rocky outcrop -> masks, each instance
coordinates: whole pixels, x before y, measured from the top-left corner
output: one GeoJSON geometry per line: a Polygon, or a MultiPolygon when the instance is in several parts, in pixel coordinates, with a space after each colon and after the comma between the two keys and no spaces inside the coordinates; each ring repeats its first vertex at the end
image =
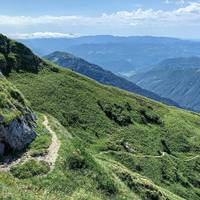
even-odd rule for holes
{"type": "Polygon", "coordinates": [[[36,124],[36,118],[29,106],[25,98],[17,88],[13,85],[0,73],[0,155],[6,155],[13,152],[22,150],[36,138],[36,134],[33,129],[36,124]]]}
{"type": "Polygon", "coordinates": [[[7,37],[1,34],[0,35],[0,69],[5,76],[8,76],[9,74],[12,70],[17,71],[26,71],[30,72],[37,73],[44,63],[39,57],[33,54],[31,50],[22,44],[17,42],[13,40],[8,39],[7,37]]]}
{"type": "Polygon", "coordinates": [[[9,150],[18,151],[22,150],[35,139],[36,135],[36,134],[33,130],[33,128],[35,124],[35,117],[33,113],[30,113],[12,120],[8,125],[0,125],[0,154],[3,155],[7,151],[9,150]]]}

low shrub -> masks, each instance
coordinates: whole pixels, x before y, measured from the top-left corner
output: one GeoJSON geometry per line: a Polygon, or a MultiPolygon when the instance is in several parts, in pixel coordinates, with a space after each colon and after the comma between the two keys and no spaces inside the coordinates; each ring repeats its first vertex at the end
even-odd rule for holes
{"type": "Polygon", "coordinates": [[[122,150],[120,142],[118,145],[118,142],[113,142],[109,141],[105,147],[100,150],[105,151],[111,151],[109,150],[114,151],[121,151],[122,150]]]}
{"type": "Polygon", "coordinates": [[[140,181],[137,177],[133,177],[127,172],[121,172],[120,174],[119,172],[119,176],[122,181],[126,183],[129,188],[140,195],[144,200],[165,200],[166,198],[154,185],[149,182],[141,180],[140,181]]]}
{"type": "Polygon", "coordinates": [[[85,156],[82,156],[80,151],[75,151],[77,152],[73,152],[72,155],[69,156],[67,160],[67,161],[69,168],[69,169],[74,170],[78,170],[86,168],[87,164],[86,166],[86,161],[84,157],[85,156]]]}
{"type": "Polygon", "coordinates": [[[128,126],[128,125],[133,123],[131,118],[129,114],[131,108],[129,104],[127,104],[124,106],[116,104],[113,104],[107,103],[103,101],[98,101],[98,104],[102,110],[106,115],[108,118],[112,120],[116,123],[121,126],[128,126]]]}
{"type": "Polygon", "coordinates": [[[104,191],[107,195],[112,196],[110,195],[115,195],[117,192],[117,188],[114,183],[114,182],[107,174],[99,173],[96,178],[98,183],[98,187],[97,189],[104,191]]]}
{"type": "Polygon", "coordinates": [[[34,130],[37,134],[37,137],[35,139],[28,147],[30,151],[30,154],[32,157],[41,156],[45,155],[48,151],[48,149],[52,142],[52,136],[43,124],[42,124],[44,119],[43,115],[37,115],[38,119],[37,120],[37,125],[34,129],[34,130]]]}
{"type": "Polygon", "coordinates": [[[188,181],[187,178],[182,175],[184,174],[178,173],[177,172],[176,180],[183,186],[187,188],[191,187],[191,185],[188,181]]]}
{"type": "Polygon", "coordinates": [[[17,100],[19,101],[17,102],[19,102],[23,105],[25,105],[25,100],[22,94],[17,90],[14,90],[14,89],[10,91],[10,93],[11,97],[17,100]]]}
{"type": "Polygon", "coordinates": [[[157,124],[159,125],[163,125],[163,122],[157,114],[156,114],[151,110],[141,109],[140,111],[142,122],[146,124],[149,123],[157,124]]]}
{"type": "Polygon", "coordinates": [[[83,122],[80,117],[80,113],[78,111],[74,110],[75,111],[72,111],[66,114],[68,115],[66,115],[67,121],[69,126],[76,126],[83,123],[83,122]]]}
{"type": "Polygon", "coordinates": [[[0,53],[0,69],[2,72],[2,73],[6,72],[6,69],[7,63],[6,59],[4,55],[0,53]]]}
{"type": "Polygon", "coordinates": [[[12,167],[11,170],[12,175],[20,179],[24,179],[29,178],[36,176],[43,175],[47,174],[49,172],[50,168],[47,162],[43,161],[39,161],[32,159],[27,161],[26,162],[21,164],[17,164],[17,165],[12,167]]]}
{"type": "Polygon", "coordinates": [[[194,187],[199,188],[200,188],[200,181],[198,176],[190,176],[189,179],[189,181],[194,187]]]}
{"type": "Polygon", "coordinates": [[[168,145],[166,140],[165,139],[161,139],[161,143],[163,147],[163,151],[169,154],[171,154],[171,151],[169,145],[168,145]]]}
{"type": "Polygon", "coordinates": [[[56,73],[58,73],[60,71],[58,67],[54,66],[51,66],[50,70],[56,73]]]}
{"type": "Polygon", "coordinates": [[[162,161],[161,170],[161,176],[164,181],[171,182],[171,183],[176,182],[177,174],[177,170],[178,170],[174,165],[169,159],[165,159],[163,163],[162,161]]]}

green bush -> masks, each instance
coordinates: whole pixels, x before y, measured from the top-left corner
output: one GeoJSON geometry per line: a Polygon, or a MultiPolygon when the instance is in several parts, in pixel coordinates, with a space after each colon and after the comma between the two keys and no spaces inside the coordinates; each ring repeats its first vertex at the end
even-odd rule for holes
{"type": "Polygon", "coordinates": [[[127,172],[121,172],[123,173],[119,173],[119,176],[122,181],[126,183],[129,188],[140,195],[144,200],[166,200],[166,198],[154,185],[149,182],[142,181],[138,179],[133,177],[127,172]]]}
{"type": "Polygon", "coordinates": [[[113,142],[109,141],[106,145],[106,146],[101,148],[101,151],[111,151],[109,150],[114,151],[118,151],[122,150],[122,148],[121,143],[117,141],[118,142],[113,142]]]}
{"type": "Polygon", "coordinates": [[[163,151],[169,154],[171,154],[171,151],[169,146],[166,140],[165,139],[161,139],[161,143],[163,147],[163,151]]]}
{"type": "Polygon", "coordinates": [[[22,94],[17,90],[14,90],[14,89],[10,91],[10,94],[12,98],[17,100],[17,101],[23,105],[25,105],[25,100],[22,94]]]}
{"type": "Polygon", "coordinates": [[[87,168],[87,172],[89,176],[96,181],[97,185],[97,189],[109,196],[114,195],[117,193],[117,186],[116,188],[115,183],[113,180],[104,168],[87,152],[83,149],[80,150],[78,149],[69,156],[66,160],[65,166],[68,166],[69,169],[77,171],[78,170],[86,170],[87,168]]]}
{"type": "Polygon", "coordinates": [[[13,66],[16,70],[17,68],[19,63],[18,63],[16,55],[17,57],[17,55],[13,53],[9,53],[7,57],[7,60],[8,66],[13,66]]]}
{"type": "Polygon", "coordinates": [[[24,98],[18,90],[10,83],[4,78],[0,77],[0,109],[1,123],[7,124],[14,119],[21,115],[25,113],[28,113],[27,106],[28,106],[27,103],[24,98]]]}
{"type": "Polygon", "coordinates": [[[176,182],[177,174],[177,170],[178,170],[174,165],[169,159],[165,159],[165,162],[163,162],[162,161],[161,170],[162,179],[169,182],[176,182]]]}
{"type": "Polygon", "coordinates": [[[41,130],[37,130],[40,128],[37,128],[36,132],[37,132],[37,136],[35,140],[33,141],[29,147],[31,155],[31,156],[35,157],[33,156],[40,156],[46,154],[50,145],[52,141],[51,139],[51,135],[47,133],[39,133],[38,135],[38,131],[39,131],[41,130]]]}
{"type": "Polygon", "coordinates": [[[82,156],[80,151],[75,151],[77,152],[73,152],[72,155],[71,154],[67,160],[67,164],[68,162],[69,169],[74,170],[78,170],[86,168],[86,161],[84,157],[85,156],[82,156]]]}
{"type": "Polygon", "coordinates": [[[111,195],[115,195],[117,193],[117,189],[113,180],[106,174],[99,173],[96,178],[98,183],[98,188],[96,189],[99,189],[103,191],[108,195],[110,196],[111,195]]]}
{"type": "Polygon", "coordinates": [[[142,109],[140,111],[142,121],[144,122],[142,123],[148,124],[146,123],[150,123],[162,125],[163,123],[163,122],[158,115],[153,112],[152,110],[142,109]]]}
{"type": "Polygon", "coordinates": [[[98,104],[102,110],[103,110],[107,117],[117,123],[118,125],[123,126],[129,126],[127,125],[132,124],[132,120],[129,114],[131,108],[129,104],[127,104],[124,106],[122,106],[117,104],[113,104],[107,103],[103,101],[98,101],[98,104]]]}
{"type": "Polygon", "coordinates": [[[176,179],[182,186],[187,187],[185,188],[191,187],[191,186],[186,177],[184,177],[182,173],[178,172],[176,178],[176,179]]]}
{"type": "Polygon", "coordinates": [[[14,166],[11,168],[11,172],[13,175],[14,176],[20,179],[24,179],[33,177],[34,176],[44,175],[48,173],[50,169],[49,164],[44,161],[39,161],[32,159],[31,159],[22,164],[17,164],[19,165],[14,166]]]}
{"type": "Polygon", "coordinates": [[[53,66],[49,69],[53,72],[58,73],[59,72],[59,68],[55,66],[53,66]]]}
{"type": "Polygon", "coordinates": [[[8,41],[7,37],[1,34],[0,35],[0,53],[4,53],[2,54],[7,53],[7,47],[8,41]]]}
{"type": "Polygon", "coordinates": [[[77,111],[75,110],[73,111],[72,111],[68,113],[67,112],[67,117],[68,125],[71,126],[75,126],[82,123],[82,120],[81,120],[79,115],[81,114],[77,111]]]}
{"type": "Polygon", "coordinates": [[[6,72],[7,64],[7,62],[5,57],[1,52],[0,55],[0,69],[4,75],[4,72],[6,72]]]}

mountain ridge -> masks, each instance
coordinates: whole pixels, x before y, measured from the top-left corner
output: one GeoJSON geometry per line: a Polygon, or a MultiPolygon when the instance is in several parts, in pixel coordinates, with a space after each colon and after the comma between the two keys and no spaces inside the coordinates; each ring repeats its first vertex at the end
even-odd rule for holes
{"type": "Polygon", "coordinates": [[[160,95],[161,96],[170,98],[174,100],[179,103],[183,107],[200,112],[199,92],[200,78],[199,80],[200,58],[198,57],[188,57],[186,58],[178,58],[168,59],[163,61],[159,64],[150,70],[146,72],[132,76],[129,80],[131,80],[136,83],[142,87],[150,90],[160,95]]]}
{"type": "Polygon", "coordinates": [[[103,36],[89,36],[87,37],[83,37],[71,39],[47,39],[25,40],[20,40],[25,44],[40,55],[46,55],[51,53],[55,51],[62,51],[71,53],[88,61],[96,64],[103,67],[105,69],[113,72],[117,74],[130,73],[128,72],[134,71],[136,72],[146,70],[146,68],[157,64],[163,60],[169,58],[173,58],[176,54],[176,57],[195,56],[200,56],[200,42],[196,41],[186,40],[173,38],[140,36],[125,37],[103,36]]]}
{"type": "Polygon", "coordinates": [[[171,105],[179,107],[179,105],[175,102],[174,102],[169,99],[160,98],[159,96],[155,94],[141,88],[129,81],[124,78],[118,76],[109,71],[105,70],[102,68],[94,64],[92,64],[88,62],[81,58],[75,56],[71,54],[65,52],[61,52],[57,51],[44,57],[44,58],[61,66],[67,68],[71,69],[79,73],[87,76],[103,84],[117,87],[121,89],[127,90],[127,91],[136,93],[140,95],[145,96],[154,100],[155,100],[171,105]]]}

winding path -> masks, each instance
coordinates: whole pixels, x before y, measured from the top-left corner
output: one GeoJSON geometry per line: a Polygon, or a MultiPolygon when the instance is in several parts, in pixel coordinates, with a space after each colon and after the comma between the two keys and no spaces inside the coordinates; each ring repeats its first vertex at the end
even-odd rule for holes
{"type": "Polygon", "coordinates": [[[42,160],[46,161],[50,166],[52,170],[55,166],[55,163],[58,156],[58,152],[60,148],[61,144],[61,143],[56,134],[51,128],[49,125],[49,122],[47,116],[44,116],[45,120],[44,120],[43,124],[50,133],[51,133],[52,137],[52,142],[48,149],[48,153],[43,157],[42,158],[41,156],[42,160]]]}
{"type": "MultiPolygon", "coordinates": [[[[140,155],[136,154],[132,154],[128,152],[129,154],[134,155],[134,157],[149,158],[153,157],[154,158],[160,158],[164,157],[167,153],[166,152],[162,152],[162,154],[160,155],[154,155],[156,156],[152,155],[148,155],[138,154],[140,155]]],[[[102,151],[96,155],[101,155],[114,152],[117,154],[121,154],[121,152],[117,152],[112,150],[107,150],[109,151],[102,151]]]]}
{"type": "MultiPolygon", "coordinates": [[[[35,157],[32,159],[34,159],[42,161],[46,161],[49,165],[51,170],[53,170],[54,169],[56,160],[58,156],[58,152],[60,148],[61,144],[61,143],[56,134],[51,128],[49,125],[49,122],[47,116],[44,116],[44,120],[43,124],[50,133],[52,136],[52,142],[48,149],[48,153],[43,156],[35,157]]],[[[26,162],[27,160],[33,158],[30,156],[29,151],[22,156],[23,157],[11,159],[8,158],[8,159],[4,164],[0,165],[0,172],[9,172],[12,166],[17,165],[17,164],[26,162]]]]}
{"type": "MultiPolygon", "coordinates": [[[[146,158],[161,158],[165,156],[166,155],[168,154],[166,152],[162,152],[162,154],[160,155],[155,156],[153,155],[144,155],[132,154],[130,154],[135,156],[133,157],[146,158]]],[[[117,154],[121,154],[121,152],[117,152],[112,150],[107,150],[109,151],[103,151],[97,154],[98,155],[96,156],[101,155],[114,152],[117,154]]],[[[194,160],[200,157],[200,155],[196,155],[196,156],[188,158],[184,160],[182,160],[186,162],[194,160]]]]}
{"type": "Polygon", "coordinates": [[[195,159],[200,157],[200,155],[198,155],[193,157],[192,157],[185,160],[187,162],[192,160],[196,160],[195,159]]]}

